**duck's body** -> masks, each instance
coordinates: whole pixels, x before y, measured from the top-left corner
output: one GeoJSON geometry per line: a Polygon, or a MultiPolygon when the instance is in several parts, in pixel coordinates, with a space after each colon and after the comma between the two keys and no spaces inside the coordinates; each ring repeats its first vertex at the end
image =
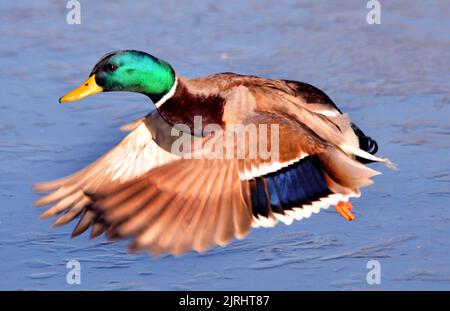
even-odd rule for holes
{"type": "MultiPolygon", "coordinates": [[[[220,73],[208,77],[189,80],[179,76],[170,98],[157,102],[158,110],[163,118],[172,124],[183,123],[193,127],[194,116],[201,116],[205,124],[211,123],[220,124],[223,128],[228,123],[234,124],[241,122],[246,118],[252,115],[254,111],[284,114],[291,114],[298,117],[297,109],[305,108],[326,117],[334,117],[342,115],[341,111],[323,91],[307,83],[287,80],[276,80],[232,73],[220,73]],[[251,101],[242,97],[251,96],[251,101]]],[[[354,146],[372,154],[376,153],[378,149],[377,143],[365,134],[355,125],[351,124],[352,130],[348,138],[354,140],[354,146]]],[[[373,161],[359,157],[360,162],[367,163],[373,161]]]]}
{"type": "MultiPolygon", "coordinates": [[[[191,249],[202,251],[215,244],[224,245],[233,237],[242,238],[248,233],[251,226],[272,226],[279,220],[289,224],[294,219],[306,218],[330,205],[336,205],[341,214],[348,220],[353,219],[347,200],[360,195],[359,188],[370,184],[372,176],[378,174],[361,163],[377,161],[389,164],[387,160],[372,156],[377,150],[376,143],[350,122],[347,115],[342,113],[325,93],[308,84],[294,81],[277,80],[227,73],[189,80],[177,75],[168,64],[144,53],[133,51],[123,51],[106,55],[97,65],[80,91],[65,96],[63,102],[81,98],[101,90],[127,90],[147,94],[154,102],[158,110],[135,123],[131,133],[114,149],[87,168],[65,179],[37,185],[36,189],[43,191],[55,191],[36,202],[40,205],[58,202],[42,216],[49,217],[65,211],[55,224],[64,224],[78,216],[83,215],[73,234],[77,236],[92,225],[92,237],[107,231],[108,237],[133,237],[132,249],[145,248],[156,254],[169,252],[177,255],[191,249]],[[195,133],[195,117],[201,117],[203,141],[213,140],[206,130],[212,124],[224,130],[233,125],[276,125],[279,134],[277,158],[249,157],[247,142],[243,158],[186,158],[171,149],[177,137],[172,136],[173,127],[182,124],[195,133]],[[152,79],[153,83],[139,83],[143,76],[152,79]]],[[[268,143],[274,148],[273,142],[259,135],[258,144],[268,143]]],[[[237,142],[225,142],[233,148],[238,148],[237,142]]]]}

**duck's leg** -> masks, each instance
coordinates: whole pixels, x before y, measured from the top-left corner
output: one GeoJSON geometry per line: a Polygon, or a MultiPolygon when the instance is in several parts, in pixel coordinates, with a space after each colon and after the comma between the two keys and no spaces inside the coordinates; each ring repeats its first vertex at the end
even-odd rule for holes
{"type": "Polygon", "coordinates": [[[344,217],[347,221],[351,221],[355,219],[355,217],[352,213],[351,211],[353,207],[351,203],[349,202],[340,201],[335,207],[336,209],[342,217],[344,217]]]}

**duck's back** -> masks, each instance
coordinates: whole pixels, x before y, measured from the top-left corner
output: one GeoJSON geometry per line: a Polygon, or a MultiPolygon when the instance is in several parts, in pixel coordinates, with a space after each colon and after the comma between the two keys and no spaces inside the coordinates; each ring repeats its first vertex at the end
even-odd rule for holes
{"type": "MultiPolygon", "coordinates": [[[[303,82],[291,80],[262,78],[257,76],[236,74],[231,72],[224,72],[201,78],[190,79],[189,82],[195,89],[203,90],[208,88],[212,93],[223,94],[231,93],[234,88],[242,86],[258,93],[277,98],[281,101],[287,100],[292,103],[296,103],[305,108],[329,117],[335,116],[343,113],[325,92],[310,84],[303,82]]],[[[374,155],[378,150],[378,146],[376,141],[367,135],[355,124],[351,122],[351,127],[358,140],[359,148],[374,155]]],[[[369,163],[373,161],[357,157],[358,161],[365,163],[369,163]]],[[[275,99],[270,102],[275,106],[275,99]]]]}

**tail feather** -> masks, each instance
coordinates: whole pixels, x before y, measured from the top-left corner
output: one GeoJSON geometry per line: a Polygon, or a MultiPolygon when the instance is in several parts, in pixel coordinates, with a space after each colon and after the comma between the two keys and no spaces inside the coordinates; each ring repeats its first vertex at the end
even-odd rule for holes
{"type": "MultiPolygon", "coordinates": [[[[376,141],[370,137],[365,135],[361,129],[359,127],[352,123],[351,126],[355,134],[357,135],[359,143],[359,148],[373,155],[378,151],[378,145],[376,141]]],[[[374,162],[374,161],[357,156],[356,158],[359,162],[364,163],[370,163],[374,162]]]]}
{"type": "Polygon", "coordinates": [[[380,174],[380,173],[352,159],[343,152],[333,148],[328,148],[327,152],[321,154],[320,159],[326,173],[336,182],[342,186],[355,191],[359,188],[367,186],[374,182],[370,179],[374,176],[380,174]]]}

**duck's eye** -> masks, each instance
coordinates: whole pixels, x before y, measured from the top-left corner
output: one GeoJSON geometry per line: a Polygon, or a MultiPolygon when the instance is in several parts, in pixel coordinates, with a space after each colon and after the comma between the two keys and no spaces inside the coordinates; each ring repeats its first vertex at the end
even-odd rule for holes
{"type": "Polygon", "coordinates": [[[106,71],[110,72],[115,71],[118,67],[116,65],[112,64],[108,64],[107,66],[106,64],[106,71]]]}

